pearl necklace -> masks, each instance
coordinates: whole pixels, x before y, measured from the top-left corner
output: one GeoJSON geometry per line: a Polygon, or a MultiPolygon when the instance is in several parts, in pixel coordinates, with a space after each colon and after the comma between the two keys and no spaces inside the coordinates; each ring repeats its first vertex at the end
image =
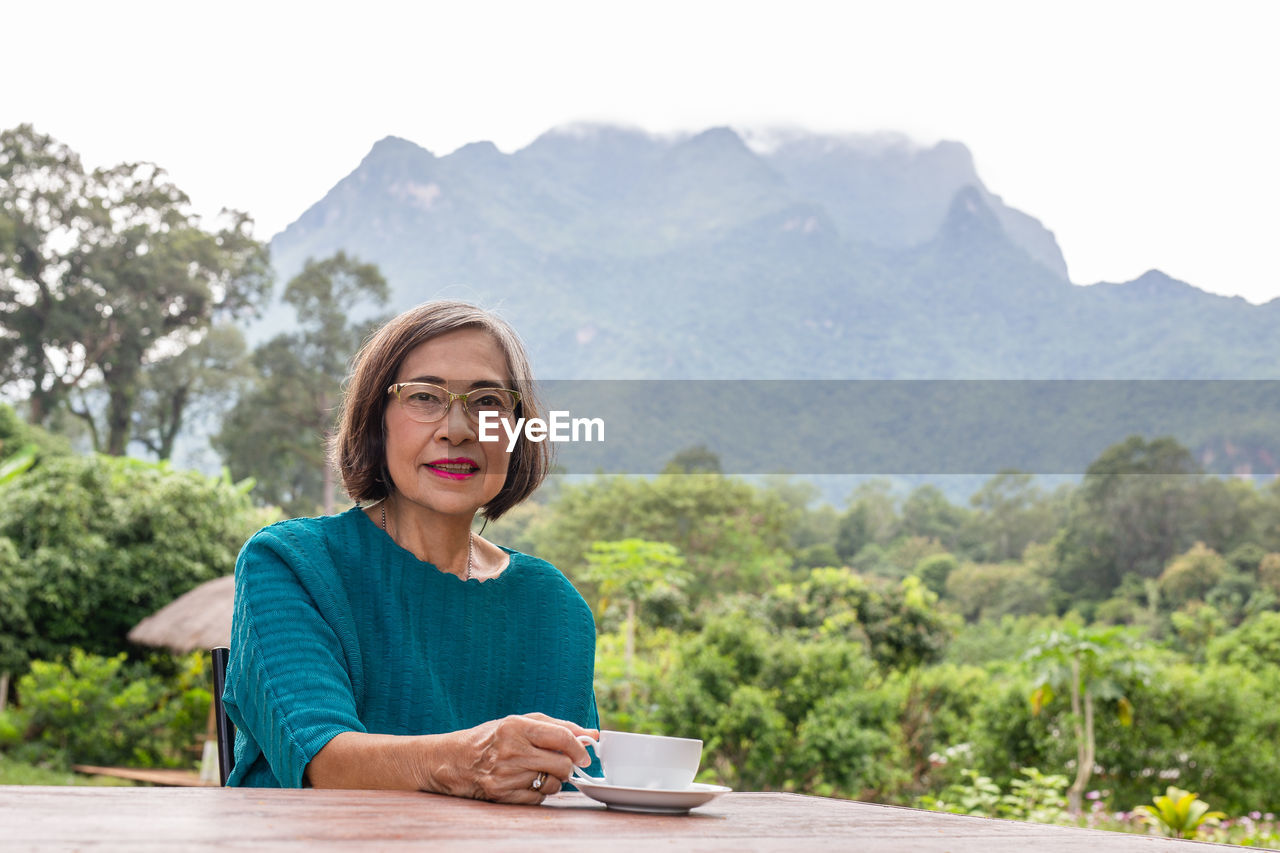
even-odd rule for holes
{"type": "MultiPolygon", "coordinates": [[[[468,547],[466,569],[464,581],[468,581],[472,579],[473,538],[469,530],[468,537],[468,547]]],[[[387,520],[385,507],[385,503],[380,505],[381,513],[381,525],[384,532],[390,535],[387,529],[387,520]]]]}

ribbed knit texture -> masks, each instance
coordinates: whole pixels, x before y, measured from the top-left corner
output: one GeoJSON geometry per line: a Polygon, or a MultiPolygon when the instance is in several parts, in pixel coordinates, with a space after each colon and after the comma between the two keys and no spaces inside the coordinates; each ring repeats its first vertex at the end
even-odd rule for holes
{"type": "Polygon", "coordinates": [[[464,729],[511,714],[540,712],[592,728],[599,726],[593,691],[595,628],[591,610],[564,576],[547,562],[510,550],[510,565],[496,579],[464,581],[420,560],[398,545],[357,507],[336,516],[288,520],[262,529],[243,547],[235,570],[235,605],[224,707],[237,728],[234,766],[228,785],[300,788],[306,765],[333,736],[346,731],[409,735],[442,733],[464,729]]]}

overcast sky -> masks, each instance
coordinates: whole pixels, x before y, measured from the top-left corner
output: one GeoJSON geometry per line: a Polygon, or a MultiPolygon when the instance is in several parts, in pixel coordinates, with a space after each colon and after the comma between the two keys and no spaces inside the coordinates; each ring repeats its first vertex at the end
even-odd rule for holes
{"type": "Polygon", "coordinates": [[[653,131],[779,125],[838,132],[899,131],[926,145],[945,138],[967,144],[987,187],[1055,232],[1075,283],[1129,280],[1154,267],[1204,289],[1262,302],[1280,295],[1275,246],[1280,230],[1280,122],[1275,104],[1280,76],[1280,3],[1274,2],[931,2],[667,2],[343,2],[66,2],[45,0],[0,6],[6,81],[0,93],[0,128],[30,122],[74,148],[91,166],[149,159],[165,167],[203,213],[230,206],[251,212],[265,240],[283,228],[355,166],[376,140],[393,133],[443,155],[470,141],[489,140],[512,152],[553,126],[574,121],[616,121],[653,131]]]}

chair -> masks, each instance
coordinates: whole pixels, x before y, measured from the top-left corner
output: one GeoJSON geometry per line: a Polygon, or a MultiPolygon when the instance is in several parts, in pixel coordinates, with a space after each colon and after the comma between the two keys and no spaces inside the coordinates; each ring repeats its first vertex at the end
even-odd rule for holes
{"type": "Polygon", "coordinates": [[[219,779],[221,785],[225,786],[233,763],[233,752],[235,736],[235,728],[227,716],[223,704],[222,697],[225,686],[229,652],[228,647],[216,647],[211,650],[213,667],[213,707],[215,716],[219,779]]]}

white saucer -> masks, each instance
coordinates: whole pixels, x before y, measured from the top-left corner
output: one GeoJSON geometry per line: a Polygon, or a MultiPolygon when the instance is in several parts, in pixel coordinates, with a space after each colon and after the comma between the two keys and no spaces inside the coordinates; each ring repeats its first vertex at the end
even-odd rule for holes
{"type": "Polygon", "coordinates": [[[659,789],[626,787],[586,781],[574,776],[569,781],[580,791],[589,797],[605,804],[608,808],[622,811],[663,814],[686,814],[691,809],[702,805],[724,793],[731,792],[732,788],[695,783],[684,789],[659,789]]]}

